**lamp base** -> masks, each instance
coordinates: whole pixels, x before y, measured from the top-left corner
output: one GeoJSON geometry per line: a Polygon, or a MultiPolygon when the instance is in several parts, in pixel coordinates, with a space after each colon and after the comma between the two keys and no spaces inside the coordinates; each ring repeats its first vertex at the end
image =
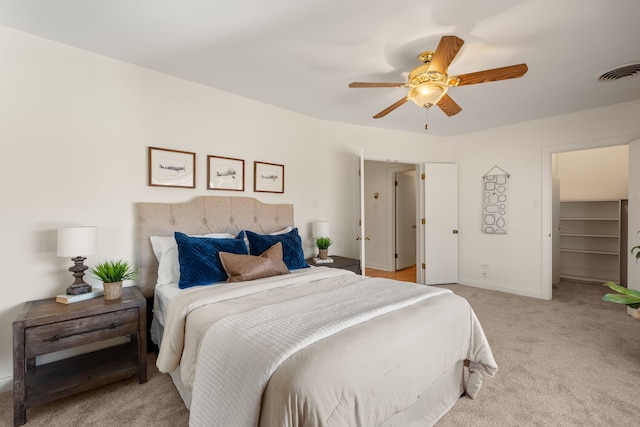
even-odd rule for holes
{"type": "Polygon", "coordinates": [[[79,256],[72,258],[74,265],[67,270],[72,272],[75,279],[74,283],[69,286],[66,290],[66,294],[71,295],[75,295],[87,293],[92,291],[92,286],[83,280],[84,272],[89,268],[82,263],[86,260],[86,257],[79,256]]]}
{"type": "Polygon", "coordinates": [[[75,283],[71,285],[66,289],[66,294],[69,295],[76,295],[88,293],[92,291],[92,286],[86,283],[81,284],[77,284],[75,283]]]}

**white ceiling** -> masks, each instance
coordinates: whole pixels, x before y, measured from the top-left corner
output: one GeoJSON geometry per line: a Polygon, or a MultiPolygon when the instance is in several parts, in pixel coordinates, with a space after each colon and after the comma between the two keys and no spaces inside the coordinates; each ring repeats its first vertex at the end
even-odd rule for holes
{"type": "Polygon", "coordinates": [[[349,89],[351,81],[404,82],[409,71],[419,65],[417,55],[422,51],[435,49],[441,36],[454,34],[466,42],[449,68],[450,76],[525,62],[530,70],[523,78],[449,89],[449,94],[464,110],[450,118],[435,107],[428,112],[429,135],[453,135],[640,99],[640,76],[604,83],[596,80],[603,71],[640,60],[640,1],[634,0],[585,1],[577,0],[459,0],[454,2],[441,0],[246,0],[242,1],[200,0],[19,0],[0,0],[0,24],[5,26],[135,64],[320,119],[422,133],[428,113],[409,102],[380,120],[371,119],[373,115],[406,95],[406,89],[394,88],[349,89]]]}

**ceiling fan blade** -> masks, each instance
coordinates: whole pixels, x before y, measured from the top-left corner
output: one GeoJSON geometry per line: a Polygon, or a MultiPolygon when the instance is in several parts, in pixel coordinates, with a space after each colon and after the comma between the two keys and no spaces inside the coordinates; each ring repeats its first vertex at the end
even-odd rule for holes
{"type": "Polygon", "coordinates": [[[438,45],[431,61],[429,68],[430,71],[446,72],[449,66],[461,48],[465,41],[455,36],[443,36],[438,45]]]}
{"type": "Polygon", "coordinates": [[[445,93],[445,95],[438,101],[436,105],[448,116],[452,116],[458,114],[462,109],[449,95],[445,93]]]}
{"type": "Polygon", "coordinates": [[[367,82],[354,82],[349,84],[350,89],[351,88],[360,88],[383,87],[402,87],[407,83],[387,83],[381,82],[383,83],[367,82]]]}
{"type": "Polygon", "coordinates": [[[385,116],[389,113],[402,105],[408,101],[407,97],[401,99],[395,103],[386,108],[374,116],[372,117],[376,119],[381,118],[385,116]]]}
{"type": "Polygon", "coordinates": [[[461,86],[481,83],[516,78],[522,77],[529,69],[525,63],[515,65],[503,67],[470,73],[457,76],[459,82],[457,86],[461,86]]]}

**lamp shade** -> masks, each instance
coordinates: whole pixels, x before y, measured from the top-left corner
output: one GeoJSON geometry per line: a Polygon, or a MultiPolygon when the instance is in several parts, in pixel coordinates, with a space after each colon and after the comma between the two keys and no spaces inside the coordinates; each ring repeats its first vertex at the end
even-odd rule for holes
{"type": "Polygon", "coordinates": [[[97,252],[98,240],[98,227],[94,226],[81,226],[77,227],[68,227],[58,229],[57,238],[57,255],[61,257],[73,257],[90,255],[97,252]]]}
{"type": "Polygon", "coordinates": [[[321,237],[330,237],[331,233],[330,232],[330,223],[327,221],[320,221],[318,222],[314,222],[312,225],[312,237],[316,238],[321,237]]]}

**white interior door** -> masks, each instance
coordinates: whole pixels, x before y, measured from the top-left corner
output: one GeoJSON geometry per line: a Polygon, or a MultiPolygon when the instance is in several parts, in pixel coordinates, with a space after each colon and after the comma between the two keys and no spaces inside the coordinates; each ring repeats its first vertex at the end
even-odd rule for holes
{"type": "Polygon", "coordinates": [[[409,171],[399,172],[395,174],[395,270],[401,270],[416,265],[416,183],[415,170],[409,171]]]}
{"type": "Polygon", "coordinates": [[[425,273],[425,283],[429,285],[434,284],[457,283],[458,279],[458,242],[457,165],[446,163],[426,163],[424,167],[425,175],[424,205],[425,219],[424,235],[425,273]]]}
{"type": "Polygon", "coordinates": [[[552,231],[552,283],[560,283],[560,180],[555,177],[552,181],[552,222],[553,226],[552,231]]]}
{"type": "Polygon", "coordinates": [[[366,250],[365,223],[365,201],[364,196],[365,192],[364,183],[365,183],[364,176],[365,171],[364,164],[364,150],[361,150],[359,158],[359,196],[360,200],[359,207],[359,219],[360,223],[359,236],[356,236],[360,243],[360,257],[361,275],[365,275],[365,263],[366,259],[365,254],[366,250]]]}
{"type": "Polygon", "coordinates": [[[633,289],[640,290],[640,269],[636,261],[635,256],[631,256],[630,249],[640,243],[640,212],[640,140],[636,140],[629,143],[629,170],[628,209],[628,247],[622,249],[627,251],[627,265],[621,268],[627,268],[627,283],[629,288],[633,289]]]}

